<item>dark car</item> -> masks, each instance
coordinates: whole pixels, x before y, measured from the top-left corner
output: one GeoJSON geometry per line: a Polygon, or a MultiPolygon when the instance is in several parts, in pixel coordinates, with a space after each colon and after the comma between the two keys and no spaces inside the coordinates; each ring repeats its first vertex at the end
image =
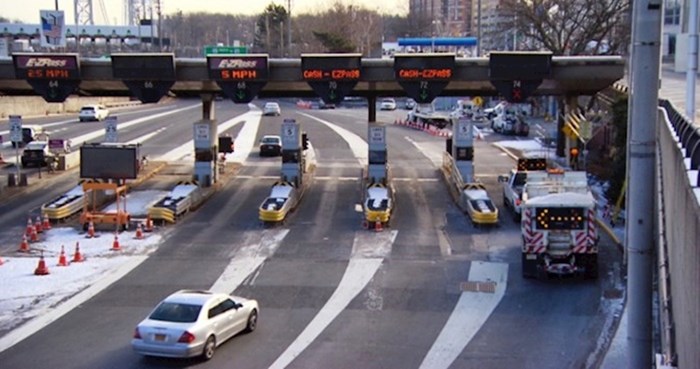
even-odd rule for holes
{"type": "Polygon", "coordinates": [[[260,141],[259,152],[260,156],[277,156],[281,155],[282,148],[280,136],[270,135],[264,135],[260,141]]]}
{"type": "Polygon", "coordinates": [[[21,163],[22,167],[26,167],[33,166],[40,167],[48,165],[49,160],[54,158],[49,151],[48,146],[48,142],[44,141],[33,141],[28,143],[22,153],[21,158],[21,163]]]}

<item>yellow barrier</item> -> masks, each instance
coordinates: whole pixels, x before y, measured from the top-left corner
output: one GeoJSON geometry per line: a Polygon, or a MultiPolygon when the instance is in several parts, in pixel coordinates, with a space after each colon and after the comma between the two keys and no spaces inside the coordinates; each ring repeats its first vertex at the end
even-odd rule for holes
{"type": "Polygon", "coordinates": [[[286,211],[282,210],[266,210],[260,209],[259,212],[259,217],[261,221],[268,222],[280,222],[284,219],[286,215],[286,211]]]}
{"type": "Polygon", "coordinates": [[[481,224],[498,224],[498,212],[497,210],[493,212],[486,213],[475,211],[470,213],[470,217],[471,217],[473,222],[481,224]]]}
{"type": "Polygon", "coordinates": [[[384,211],[376,211],[366,210],[365,212],[366,216],[366,220],[369,222],[375,222],[378,220],[383,223],[387,223],[389,221],[390,215],[390,210],[388,209],[384,211]]]}
{"type": "Polygon", "coordinates": [[[42,205],[41,211],[42,215],[47,217],[52,220],[61,220],[69,217],[81,211],[83,207],[84,198],[81,196],[70,202],[63,205],[59,207],[51,207],[50,204],[46,205],[42,205]]]}
{"type": "Polygon", "coordinates": [[[175,212],[168,208],[158,207],[150,207],[148,210],[148,215],[154,220],[161,220],[166,221],[170,223],[175,223],[175,212]]]}

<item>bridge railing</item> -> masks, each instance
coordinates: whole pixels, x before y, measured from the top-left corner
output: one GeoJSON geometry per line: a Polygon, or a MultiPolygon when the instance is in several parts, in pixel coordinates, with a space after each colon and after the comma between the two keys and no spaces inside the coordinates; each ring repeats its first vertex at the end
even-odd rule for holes
{"type": "Polygon", "coordinates": [[[661,99],[659,105],[659,117],[657,127],[657,191],[659,195],[657,200],[658,262],[660,312],[662,355],[679,368],[693,367],[700,362],[700,337],[697,333],[700,328],[698,292],[700,284],[700,129],[686,120],[668,100],[661,99]]]}

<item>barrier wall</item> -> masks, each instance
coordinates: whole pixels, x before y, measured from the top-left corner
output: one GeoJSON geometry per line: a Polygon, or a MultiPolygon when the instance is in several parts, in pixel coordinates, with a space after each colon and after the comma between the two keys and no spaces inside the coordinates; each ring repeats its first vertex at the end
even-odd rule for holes
{"type": "Polygon", "coordinates": [[[103,104],[108,107],[119,106],[126,104],[141,104],[137,101],[133,101],[128,97],[69,97],[64,103],[48,103],[38,96],[0,96],[0,119],[8,118],[9,115],[21,115],[24,117],[37,116],[50,114],[73,113],[77,114],[82,105],[95,104],[103,104]]]}
{"type": "Polygon", "coordinates": [[[675,347],[671,352],[677,353],[677,367],[684,369],[696,368],[700,360],[700,302],[699,288],[700,284],[700,192],[698,177],[700,166],[700,130],[685,120],[668,101],[662,100],[659,104],[665,111],[658,123],[658,159],[661,164],[661,190],[663,207],[660,211],[660,221],[663,227],[662,239],[667,243],[660,248],[666,248],[668,255],[670,290],[670,298],[668,304],[660,303],[660,309],[668,308],[672,314],[672,321],[669,327],[662,327],[662,330],[669,329],[672,342],[662,342],[664,346],[670,345],[675,347]]]}

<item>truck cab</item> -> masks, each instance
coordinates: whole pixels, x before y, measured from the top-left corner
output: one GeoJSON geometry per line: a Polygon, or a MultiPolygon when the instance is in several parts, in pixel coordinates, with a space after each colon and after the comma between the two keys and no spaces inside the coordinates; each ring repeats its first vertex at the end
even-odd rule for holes
{"type": "Polygon", "coordinates": [[[521,217],[521,212],[522,192],[527,180],[527,173],[530,171],[545,171],[547,167],[547,163],[545,158],[519,158],[516,168],[512,169],[507,175],[502,175],[498,177],[498,181],[503,184],[503,198],[504,206],[511,209],[514,221],[520,221],[521,217]]]}

